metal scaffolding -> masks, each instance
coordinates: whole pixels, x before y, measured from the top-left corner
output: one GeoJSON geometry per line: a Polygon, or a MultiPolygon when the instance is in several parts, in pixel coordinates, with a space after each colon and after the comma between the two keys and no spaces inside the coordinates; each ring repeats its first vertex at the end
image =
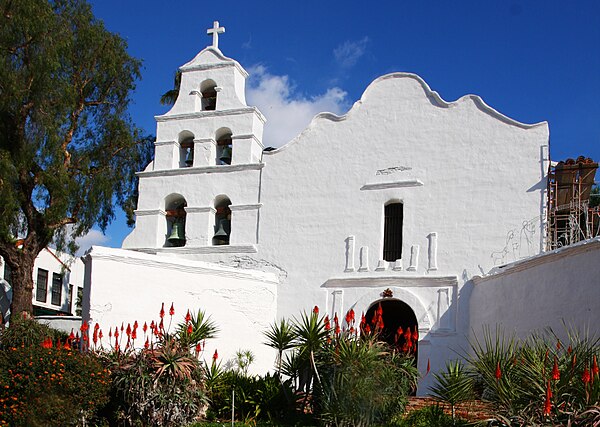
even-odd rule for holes
{"type": "Polygon", "coordinates": [[[577,160],[569,159],[557,163],[550,166],[548,176],[547,220],[547,238],[546,250],[550,250],[595,237],[600,235],[600,207],[589,201],[597,195],[592,195],[592,189],[598,164],[591,159],[580,156],[577,160]]]}

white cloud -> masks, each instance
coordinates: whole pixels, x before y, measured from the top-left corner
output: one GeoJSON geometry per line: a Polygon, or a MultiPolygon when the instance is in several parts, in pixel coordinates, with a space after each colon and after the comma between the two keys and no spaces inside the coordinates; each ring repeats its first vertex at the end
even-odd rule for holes
{"type": "Polygon", "coordinates": [[[332,87],[320,95],[309,97],[296,93],[295,88],[287,75],[271,75],[264,66],[258,65],[250,68],[249,72],[251,76],[247,91],[248,105],[257,106],[267,119],[264,131],[263,142],[265,146],[281,147],[304,130],[316,114],[322,112],[329,112],[340,114],[348,109],[347,93],[338,87],[332,87]]]}
{"type": "Polygon", "coordinates": [[[333,53],[336,60],[341,67],[345,68],[349,68],[355,65],[359,58],[364,55],[369,40],[368,36],[356,41],[346,41],[334,49],[333,53]]]}
{"type": "Polygon", "coordinates": [[[80,246],[75,256],[82,256],[91,246],[96,245],[101,245],[109,240],[108,236],[104,235],[100,230],[91,229],[87,234],[76,239],[76,243],[80,246]]]}

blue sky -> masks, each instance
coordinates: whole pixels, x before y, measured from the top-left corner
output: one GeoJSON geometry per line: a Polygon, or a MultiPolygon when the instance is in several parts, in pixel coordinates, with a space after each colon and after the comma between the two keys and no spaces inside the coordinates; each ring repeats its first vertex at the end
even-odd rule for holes
{"type": "MultiPolygon", "coordinates": [[[[126,0],[94,0],[92,4],[95,15],[127,41],[132,55],[143,60],[142,78],[132,96],[131,114],[135,123],[150,133],[155,134],[154,116],[166,112],[167,108],[159,104],[160,95],[171,88],[175,70],[212,42],[206,31],[218,19],[227,32],[220,36],[219,46],[224,54],[239,61],[251,74],[247,96],[249,103],[258,106],[269,120],[265,133],[266,144],[278,146],[295,136],[318,111],[345,112],[361,95],[370,82],[381,75],[396,71],[412,72],[419,75],[448,102],[469,94],[479,94],[488,105],[508,116],[525,123],[549,121],[551,154],[554,161],[584,155],[600,161],[600,1],[426,1],[274,1],[126,0]]],[[[107,231],[107,237],[95,231],[83,245],[90,242],[119,247],[128,230],[120,216],[107,231]]]]}

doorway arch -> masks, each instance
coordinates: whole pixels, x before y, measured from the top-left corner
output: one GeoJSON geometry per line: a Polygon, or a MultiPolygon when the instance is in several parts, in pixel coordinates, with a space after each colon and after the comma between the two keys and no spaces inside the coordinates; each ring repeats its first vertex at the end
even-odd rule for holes
{"type": "Polygon", "coordinates": [[[373,302],[365,314],[366,323],[373,331],[379,322],[380,316],[384,327],[379,332],[380,340],[388,344],[399,351],[412,355],[415,359],[415,366],[417,365],[418,349],[418,321],[415,313],[408,304],[398,299],[388,298],[373,302]]]}

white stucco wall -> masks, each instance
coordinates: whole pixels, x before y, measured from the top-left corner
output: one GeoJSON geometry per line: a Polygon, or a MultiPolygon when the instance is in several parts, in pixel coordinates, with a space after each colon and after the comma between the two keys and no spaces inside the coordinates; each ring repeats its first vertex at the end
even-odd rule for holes
{"type": "MultiPolygon", "coordinates": [[[[263,333],[275,319],[277,294],[276,277],[271,273],[230,268],[197,261],[182,260],[174,257],[151,255],[119,249],[93,247],[86,257],[87,276],[84,297],[83,317],[92,323],[99,323],[104,332],[106,347],[109,328],[137,321],[140,326],[146,321],[149,325],[152,320],[158,323],[161,304],[165,303],[165,329],[169,323],[169,308],[173,302],[176,311],[171,328],[182,322],[188,309],[193,313],[202,308],[219,327],[218,338],[206,341],[205,357],[209,362],[216,348],[222,359],[226,360],[234,356],[236,351],[250,349],[257,359],[251,367],[251,371],[264,373],[273,367],[275,355],[265,344],[263,333]]],[[[139,345],[143,345],[143,339],[139,339],[139,345]]]]}
{"type": "Polygon", "coordinates": [[[494,273],[473,280],[475,284],[470,302],[471,326],[476,333],[481,332],[483,325],[501,324],[507,333],[514,332],[523,339],[533,331],[551,327],[559,337],[566,338],[565,324],[573,327],[582,333],[587,330],[591,335],[600,336],[600,237],[566,247],[497,269],[494,273]]]}

